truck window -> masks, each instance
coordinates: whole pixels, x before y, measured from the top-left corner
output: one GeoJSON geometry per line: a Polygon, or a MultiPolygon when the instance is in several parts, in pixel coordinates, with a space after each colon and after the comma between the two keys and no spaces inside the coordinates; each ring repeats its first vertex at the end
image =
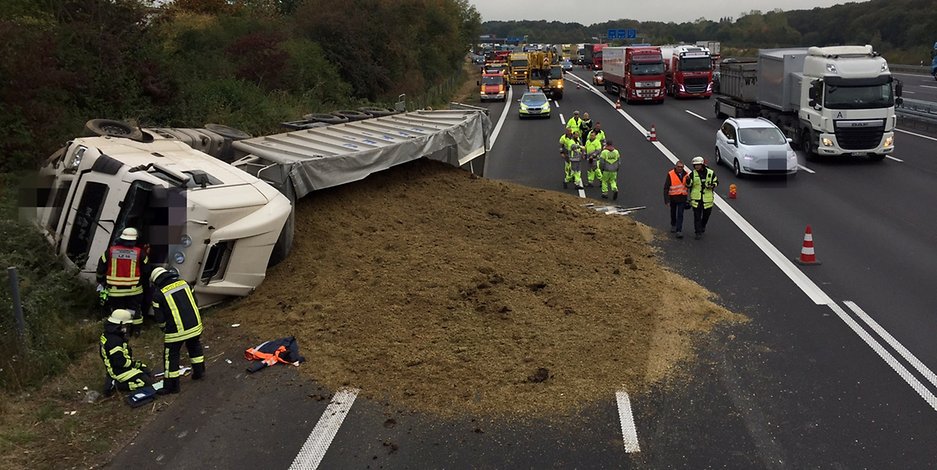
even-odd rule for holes
{"type": "Polygon", "coordinates": [[[856,86],[842,86],[825,83],[825,93],[824,106],[830,109],[853,109],[886,108],[894,105],[894,99],[891,82],[878,85],[856,86]]]}
{"type": "Polygon", "coordinates": [[[64,206],[65,201],[71,186],[73,180],[64,180],[59,183],[57,187],[53,189],[50,199],[48,203],[51,208],[51,212],[46,224],[46,228],[49,233],[56,233],[60,221],[64,206]]]}
{"type": "Polygon", "coordinates": [[[88,257],[88,253],[98,225],[99,217],[108,193],[108,184],[94,182],[87,182],[76,210],[66,251],[66,255],[78,266],[83,266],[88,257]]]}
{"type": "Polygon", "coordinates": [[[631,69],[632,75],[660,75],[664,73],[664,65],[661,61],[660,63],[633,63],[631,69]]]}
{"type": "Polygon", "coordinates": [[[682,58],[680,61],[680,69],[683,71],[709,71],[712,67],[712,62],[709,57],[695,57],[693,58],[682,58]]]}
{"type": "Polygon", "coordinates": [[[150,245],[150,261],[154,263],[164,263],[168,257],[169,245],[179,243],[185,223],[185,201],[182,191],[174,189],[168,190],[143,181],[135,181],[131,185],[121,206],[112,238],[116,238],[124,228],[129,227],[137,228],[140,234],[138,245],[150,245]],[[172,207],[182,207],[181,212],[177,210],[183,220],[171,221],[172,207]]]}
{"type": "Polygon", "coordinates": [[[562,68],[552,67],[550,70],[550,78],[553,79],[558,79],[563,77],[563,75],[562,68]]]}

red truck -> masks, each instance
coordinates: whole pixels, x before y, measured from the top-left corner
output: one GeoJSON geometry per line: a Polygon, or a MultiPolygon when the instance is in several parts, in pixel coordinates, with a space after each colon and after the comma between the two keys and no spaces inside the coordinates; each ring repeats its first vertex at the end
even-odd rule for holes
{"type": "Polygon", "coordinates": [[[662,104],[665,96],[665,67],[660,47],[654,46],[630,46],[628,47],[606,47],[602,52],[602,67],[604,78],[604,85],[607,92],[621,98],[627,103],[638,101],[651,101],[662,104]]]}
{"type": "Polygon", "coordinates": [[[679,98],[692,97],[711,98],[713,91],[713,61],[709,48],[691,45],[679,45],[677,46],[662,46],[661,49],[664,54],[666,74],[666,86],[667,94],[679,98]]]}
{"type": "Polygon", "coordinates": [[[603,70],[603,50],[606,48],[607,44],[584,44],[583,64],[592,69],[593,70],[603,70]]]}

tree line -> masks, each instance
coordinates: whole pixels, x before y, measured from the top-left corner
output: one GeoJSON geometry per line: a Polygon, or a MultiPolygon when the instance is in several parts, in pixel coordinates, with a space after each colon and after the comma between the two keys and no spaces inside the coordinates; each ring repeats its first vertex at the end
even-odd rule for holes
{"type": "Polygon", "coordinates": [[[207,122],[220,122],[257,134],[276,130],[277,123],[313,112],[325,112],[358,104],[388,102],[399,93],[417,94],[458,72],[466,51],[480,32],[480,16],[468,0],[203,0],[4,0],[0,6],[0,107],[0,127],[7,131],[0,143],[0,171],[31,167],[81,130],[85,121],[94,118],[121,119],[148,126],[200,127],[207,122]]]}
{"type": "Polygon", "coordinates": [[[689,43],[701,40],[720,41],[725,49],[751,51],[757,48],[854,44],[871,44],[892,63],[917,64],[923,60],[929,62],[931,49],[937,38],[937,0],[873,0],[865,2],[852,2],[827,8],[787,11],[776,10],[767,12],[755,10],[741,13],[737,18],[724,17],[716,21],[701,18],[691,22],[642,22],[626,19],[611,20],[586,26],[575,22],[541,21],[487,21],[482,24],[483,32],[502,37],[527,35],[530,42],[545,43],[587,43],[610,29],[637,29],[639,42],[654,44],[689,43]]]}

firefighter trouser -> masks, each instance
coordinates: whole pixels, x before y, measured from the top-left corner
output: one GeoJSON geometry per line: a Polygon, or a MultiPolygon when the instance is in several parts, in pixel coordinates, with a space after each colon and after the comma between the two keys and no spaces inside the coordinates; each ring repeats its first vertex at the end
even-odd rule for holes
{"type": "Polygon", "coordinates": [[[571,182],[575,183],[577,187],[582,187],[581,168],[581,161],[573,161],[571,162],[566,162],[564,167],[565,171],[565,179],[564,181],[568,183],[571,182]]]}
{"type": "Polygon", "coordinates": [[[617,171],[602,171],[601,182],[602,180],[601,190],[603,195],[607,195],[609,190],[618,193],[617,178],[617,171]]]}
{"type": "Polygon", "coordinates": [[[170,392],[179,390],[179,366],[181,349],[184,342],[193,368],[193,378],[200,378],[205,372],[203,349],[200,339],[200,335],[181,341],[164,343],[164,388],[170,392]]]}
{"type": "Polygon", "coordinates": [[[152,380],[149,375],[142,372],[140,372],[123,381],[118,381],[108,377],[106,378],[105,395],[110,394],[110,385],[112,384],[117,389],[123,391],[135,391],[149,385],[152,385],[152,380]]]}

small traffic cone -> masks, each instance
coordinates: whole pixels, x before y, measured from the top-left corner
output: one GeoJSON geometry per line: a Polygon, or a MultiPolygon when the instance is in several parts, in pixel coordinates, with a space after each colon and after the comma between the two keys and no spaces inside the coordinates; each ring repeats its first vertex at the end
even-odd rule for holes
{"type": "Polygon", "coordinates": [[[735,184],[730,184],[729,189],[729,193],[728,195],[730,199],[736,199],[737,197],[737,188],[735,184]]]}
{"type": "Polygon", "coordinates": [[[577,82],[577,89],[581,89],[581,84],[577,82]]]}
{"type": "Polygon", "coordinates": [[[817,265],[821,263],[817,260],[815,254],[811,227],[807,224],[802,248],[800,256],[797,260],[798,263],[802,265],[817,265]]]}
{"type": "Polygon", "coordinates": [[[620,99],[619,98],[616,102],[615,107],[617,109],[621,109],[620,99]]]}
{"type": "Polygon", "coordinates": [[[657,140],[656,132],[656,128],[654,124],[652,124],[650,132],[647,136],[647,140],[650,142],[656,142],[657,140]]]}

